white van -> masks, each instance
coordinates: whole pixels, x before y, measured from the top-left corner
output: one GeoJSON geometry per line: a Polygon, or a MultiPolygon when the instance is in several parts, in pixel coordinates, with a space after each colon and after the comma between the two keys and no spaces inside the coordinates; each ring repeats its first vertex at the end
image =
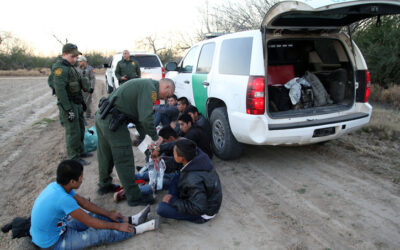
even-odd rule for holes
{"type": "MultiPolygon", "coordinates": [[[[135,59],[139,64],[141,72],[141,78],[150,78],[154,80],[159,80],[165,77],[165,72],[160,59],[156,54],[148,53],[139,53],[131,52],[130,57],[135,59]]],[[[105,64],[103,65],[108,68],[105,74],[105,81],[107,93],[111,93],[115,89],[119,87],[119,81],[115,75],[115,71],[118,63],[122,58],[122,53],[116,53],[113,57],[111,65],[105,64]]]]}
{"type": "Polygon", "coordinates": [[[165,67],[169,71],[166,76],[176,82],[176,93],[178,97],[185,96],[205,115],[209,118],[212,128],[212,143],[215,154],[222,159],[231,159],[241,156],[241,143],[257,145],[297,145],[315,143],[334,139],[349,132],[360,128],[369,122],[373,108],[368,102],[370,79],[365,60],[357,46],[343,30],[352,23],[366,18],[383,15],[400,13],[400,1],[388,0],[355,1],[335,0],[303,1],[286,1],[278,3],[270,8],[264,19],[260,29],[230,34],[203,41],[193,46],[179,64],[170,63],[165,67]],[[296,92],[301,94],[300,101],[294,106],[290,92],[284,85],[295,78],[302,79],[306,76],[319,82],[318,88],[303,86],[296,92]],[[326,93],[321,103],[321,93],[326,93]]]}

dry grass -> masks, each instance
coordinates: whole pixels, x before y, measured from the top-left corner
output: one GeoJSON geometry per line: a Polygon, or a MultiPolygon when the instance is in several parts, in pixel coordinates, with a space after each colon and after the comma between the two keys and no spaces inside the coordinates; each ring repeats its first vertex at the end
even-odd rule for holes
{"type": "Polygon", "coordinates": [[[372,85],[371,90],[371,94],[369,100],[373,102],[389,105],[397,109],[400,109],[400,86],[398,85],[392,85],[386,88],[382,87],[378,85],[372,85]]]}
{"type": "MultiPolygon", "coordinates": [[[[50,73],[50,69],[48,68],[34,68],[36,69],[26,70],[28,69],[9,70],[0,70],[0,76],[48,76],[50,73]]],[[[104,68],[100,69],[95,69],[95,73],[98,74],[105,74],[106,69],[104,68]]]]}

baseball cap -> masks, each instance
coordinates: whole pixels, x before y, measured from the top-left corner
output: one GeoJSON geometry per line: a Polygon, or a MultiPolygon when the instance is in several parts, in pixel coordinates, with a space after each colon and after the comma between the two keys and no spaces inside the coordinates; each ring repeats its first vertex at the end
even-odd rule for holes
{"type": "Polygon", "coordinates": [[[74,44],[70,43],[68,43],[64,45],[62,49],[62,53],[72,54],[76,56],[78,55],[82,55],[82,53],[78,51],[78,47],[74,44]]]}
{"type": "Polygon", "coordinates": [[[83,61],[87,61],[87,58],[84,56],[80,56],[77,60],[78,62],[83,61]]]}

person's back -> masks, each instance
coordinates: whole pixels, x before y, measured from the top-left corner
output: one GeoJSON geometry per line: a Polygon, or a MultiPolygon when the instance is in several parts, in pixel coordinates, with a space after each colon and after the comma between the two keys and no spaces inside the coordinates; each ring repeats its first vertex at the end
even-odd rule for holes
{"type": "Polygon", "coordinates": [[[210,138],[204,131],[204,130],[199,127],[195,125],[189,129],[187,133],[183,134],[183,138],[184,137],[193,141],[194,141],[201,150],[208,155],[210,159],[213,157],[213,154],[210,143],[210,138]]]}
{"type": "Polygon", "coordinates": [[[31,226],[30,233],[32,237],[32,241],[37,245],[43,248],[49,247],[56,243],[60,235],[65,229],[66,219],[71,212],[79,208],[78,204],[73,197],[76,193],[72,190],[69,194],[60,185],[55,182],[48,185],[41,193],[35,201],[32,211],[31,220],[31,226]]]}

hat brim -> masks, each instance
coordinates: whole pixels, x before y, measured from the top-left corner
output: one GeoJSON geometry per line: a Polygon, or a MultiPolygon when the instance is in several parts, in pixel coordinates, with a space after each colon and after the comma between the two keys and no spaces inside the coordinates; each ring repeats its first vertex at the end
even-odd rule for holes
{"type": "Polygon", "coordinates": [[[76,50],[72,51],[71,54],[73,54],[75,56],[82,55],[82,53],[80,51],[76,50]]]}

